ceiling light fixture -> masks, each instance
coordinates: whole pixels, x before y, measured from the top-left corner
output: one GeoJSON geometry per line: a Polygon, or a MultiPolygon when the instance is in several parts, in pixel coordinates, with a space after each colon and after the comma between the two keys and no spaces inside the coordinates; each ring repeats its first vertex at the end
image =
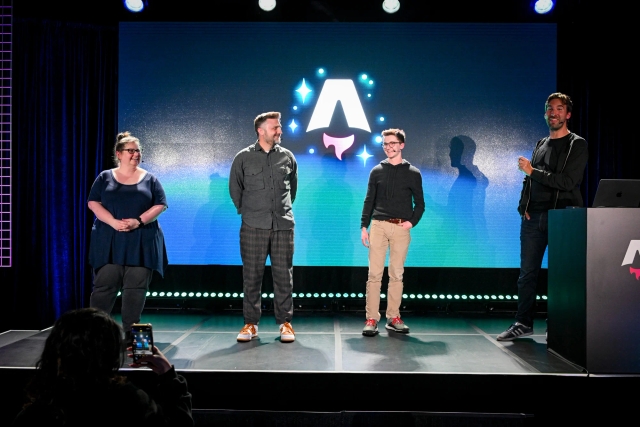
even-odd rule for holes
{"type": "Polygon", "coordinates": [[[552,0],[536,0],[534,4],[534,9],[536,13],[541,14],[545,14],[549,12],[553,9],[554,5],[554,1],[552,0]]]}
{"type": "Polygon", "coordinates": [[[400,7],[400,3],[399,0],[384,0],[382,4],[382,7],[385,12],[390,13],[394,13],[398,11],[400,7]]]}
{"type": "Polygon", "coordinates": [[[258,3],[261,9],[268,12],[274,9],[276,5],[276,0],[259,0],[258,3]]]}
{"type": "Polygon", "coordinates": [[[124,5],[126,9],[130,11],[135,13],[140,12],[145,8],[145,1],[141,0],[123,0],[124,5]]]}

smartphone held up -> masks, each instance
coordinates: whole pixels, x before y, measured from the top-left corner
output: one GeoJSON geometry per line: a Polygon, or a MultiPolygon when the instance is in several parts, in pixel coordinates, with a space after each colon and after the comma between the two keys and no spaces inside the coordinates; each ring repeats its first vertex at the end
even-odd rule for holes
{"type": "Polygon", "coordinates": [[[153,354],[153,345],[154,347],[152,328],[152,324],[147,323],[145,324],[133,324],[131,328],[131,337],[132,341],[131,343],[133,360],[135,363],[139,363],[141,357],[153,354]]]}

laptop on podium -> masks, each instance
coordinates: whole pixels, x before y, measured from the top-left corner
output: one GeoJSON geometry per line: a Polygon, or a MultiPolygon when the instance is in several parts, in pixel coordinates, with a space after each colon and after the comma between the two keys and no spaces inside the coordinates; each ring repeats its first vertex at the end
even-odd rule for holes
{"type": "Polygon", "coordinates": [[[596,191],[592,206],[593,208],[602,207],[629,207],[636,208],[640,207],[640,180],[628,179],[601,179],[596,191]]]}

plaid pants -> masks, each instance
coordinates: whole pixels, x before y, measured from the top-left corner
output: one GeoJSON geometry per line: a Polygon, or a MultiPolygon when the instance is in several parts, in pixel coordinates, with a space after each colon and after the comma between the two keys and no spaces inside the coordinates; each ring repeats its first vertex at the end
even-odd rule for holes
{"type": "Polygon", "coordinates": [[[274,289],[274,311],[276,323],[280,324],[291,321],[293,313],[293,302],[292,298],[293,282],[293,275],[294,229],[286,230],[259,229],[250,227],[242,223],[240,231],[240,248],[243,265],[243,312],[245,324],[249,323],[258,324],[261,316],[261,289],[267,255],[270,257],[274,289]]]}

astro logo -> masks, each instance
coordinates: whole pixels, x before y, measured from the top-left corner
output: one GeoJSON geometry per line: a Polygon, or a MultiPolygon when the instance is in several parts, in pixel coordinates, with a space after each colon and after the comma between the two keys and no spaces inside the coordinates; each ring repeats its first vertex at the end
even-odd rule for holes
{"type": "MultiPolygon", "coordinates": [[[[317,129],[329,127],[338,101],[342,103],[348,126],[352,128],[358,128],[370,132],[371,130],[354,84],[352,80],[348,79],[327,79],[324,84],[306,131],[307,132],[317,129]]],[[[355,139],[355,135],[339,138],[323,133],[323,140],[325,147],[334,146],[336,157],[341,160],[344,152],[353,145],[355,139]]]]}
{"type": "Polygon", "coordinates": [[[633,263],[635,256],[640,250],[640,240],[631,240],[629,245],[621,266],[630,265],[629,270],[631,274],[635,274],[636,280],[640,280],[640,268],[636,268],[630,267],[633,263]]]}
{"type": "Polygon", "coordinates": [[[366,73],[360,73],[357,78],[328,78],[328,71],[321,67],[316,70],[315,77],[310,80],[302,78],[293,91],[293,103],[291,107],[291,120],[287,119],[288,137],[308,143],[306,149],[310,155],[326,151],[341,161],[345,160],[345,153],[357,152],[356,156],[360,158],[365,166],[369,158],[374,157],[371,150],[367,151],[367,147],[378,146],[381,142],[380,132],[386,118],[381,114],[377,114],[372,128],[367,117],[372,109],[377,109],[378,101],[376,95],[377,81],[366,73]],[[302,123],[307,123],[306,130],[302,123]]]}

